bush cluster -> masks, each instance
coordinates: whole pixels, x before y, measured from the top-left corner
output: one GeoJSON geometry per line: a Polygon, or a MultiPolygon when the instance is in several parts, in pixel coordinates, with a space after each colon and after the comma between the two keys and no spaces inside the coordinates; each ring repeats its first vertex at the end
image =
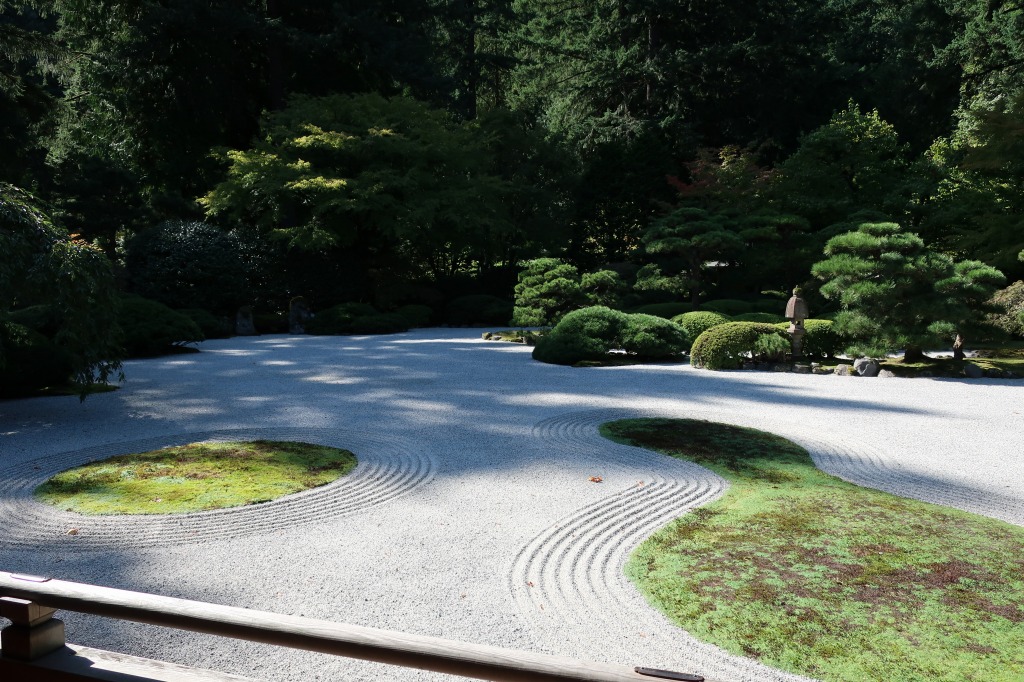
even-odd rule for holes
{"type": "Polygon", "coordinates": [[[652,303],[640,306],[631,310],[630,313],[636,313],[653,315],[667,319],[673,319],[692,310],[693,308],[692,304],[685,302],[668,302],[666,303],[652,303]]]}
{"type": "Polygon", "coordinates": [[[730,321],[729,317],[720,313],[702,310],[685,313],[672,318],[672,322],[678,325],[683,330],[686,335],[688,346],[692,346],[693,341],[705,331],[713,327],[730,321]]]}
{"type": "Polygon", "coordinates": [[[540,338],[533,352],[534,359],[551,364],[572,365],[586,361],[598,361],[606,357],[610,351],[618,349],[642,359],[663,359],[677,357],[685,353],[687,344],[684,331],[670,321],[652,315],[638,314],[628,314],[602,306],[594,306],[571,312],[564,316],[550,333],[540,338]]]}
{"type": "Polygon", "coordinates": [[[759,346],[762,350],[780,346],[772,341],[760,339],[764,334],[777,336],[788,345],[788,336],[776,325],[754,322],[728,322],[708,329],[695,340],[690,353],[692,366],[715,370],[722,369],[737,369],[741,367],[744,360],[753,357],[757,357],[759,346]]]}
{"type": "Polygon", "coordinates": [[[29,395],[47,387],[64,385],[69,381],[73,369],[71,359],[67,352],[40,332],[25,325],[0,319],[0,349],[4,350],[0,361],[0,397],[6,398],[29,395]]]}
{"type": "Polygon", "coordinates": [[[199,326],[189,317],[159,302],[132,295],[121,297],[119,312],[119,320],[122,334],[121,343],[128,357],[147,357],[164,354],[187,345],[204,340],[204,336],[199,326]]]}
{"type": "Polygon", "coordinates": [[[509,324],[513,314],[513,306],[512,302],[493,296],[484,294],[475,294],[455,298],[448,303],[445,310],[445,321],[451,326],[463,326],[490,325],[505,326],[509,324]]]}
{"type": "Polygon", "coordinates": [[[406,317],[398,314],[381,313],[369,304],[353,302],[336,305],[317,313],[306,323],[306,332],[315,335],[378,334],[396,333],[408,330],[411,325],[406,317]]]}
{"type": "Polygon", "coordinates": [[[1012,336],[1019,337],[1024,337],[1024,282],[1020,280],[995,293],[988,303],[1002,311],[987,316],[987,321],[1012,336]]]}

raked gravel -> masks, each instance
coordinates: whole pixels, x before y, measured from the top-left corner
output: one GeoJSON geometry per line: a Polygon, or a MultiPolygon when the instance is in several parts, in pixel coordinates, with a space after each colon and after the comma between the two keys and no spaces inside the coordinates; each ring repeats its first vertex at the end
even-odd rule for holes
{"type": "MultiPolygon", "coordinates": [[[[204,342],[200,353],[126,362],[127,380],[117,392],[91,396],[82,404],[75,397],[0,401],[0,571],[49,575],[61,579],[586,659],[689,671],[736,682],[798,679],[695,641],[646,604],[622,573],[628,553],[657,527],[723,493],[726,483],[701,467],[602,440],[596,433],[600,422],[625,416],[658,415],[714,420],[773,431],[808,447],[820,468],[850,481],[1024,525],[1024,383],[1006,380],[879,379],[752,372],[711,372],[675,365],[575,369],[536,363],[523,346],[480,340],[480,330],[431,329],[378,337],[265,336],[204,342]],[[354,474],[331,485],[264,505],[178,517],[86,518],[33,503],[30,490],[54,472],[96,458],[198,440],[260,437],[324,443],[352,449],[361,460],[354,474]]],[[[443,680],[448,676],[65,613],[70,642],[269,680],[443,680]]]]}

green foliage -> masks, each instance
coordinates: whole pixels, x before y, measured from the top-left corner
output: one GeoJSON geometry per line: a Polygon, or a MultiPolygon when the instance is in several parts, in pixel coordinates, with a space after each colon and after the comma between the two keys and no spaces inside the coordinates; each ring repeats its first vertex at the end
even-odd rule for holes
{"type": "Polygon", "coordinates": [[[1024,337],[1024,281],[1017,281],[1009,286],[996,292],[989,301],[990,305],[999,311],[988,315],[987,320],[1008,334],[1019,337],[1024,337]]]}
{"type": "Polygon", "coordinates": [[[126,264],[132,291],[145,298],[158,301],[173,308],[202,308],[218,314],[232,314],[241,306],[251,303],[250,273],[242,255],[242,248],[236,236],[205,223],[190,221],[170,221],[140,232],[128,242],[126,264]]]}
{"type": "Polygon", "coordinates": [[[598,361],[605,357],[609,351],[621,345],[621,334],[628,316],[624,313],[601,306],[594,306],[573,311],[565,315],[552,331],[539,339],[533,351],[533,359],[552,364],[572,365],[586,361],[598,361]]]}
{"type": "Polygon", "coordinates": [[[662,359],[677,358],[685,354],[689,346],[686,334],[678,325],[661,317],[643,314],[628,314],[621,328],[619,338],[622,349],[643,359],[662,359]]]}
{"type": "Polygon", "coordinates": [[[307,322],[305,328],[307,333],[315,335],[341,335],[353,333],[353,325],[358,318],[376,316],[380,314],[372,305],[355,302],[349,302],[336,305],[324,310],[316,312],[307,322]]]}
{"type": "MultiPolygon", "coordinates": [[[[834,328],[834,324],[831,320],[809,319],[804,321],[805,334],[803,342],[803,353],[818,357],[833,357],[843,350],[844,341],[834,328]]],[[[787,323],[784,327],[789,328],[787,323]]]]}
{"type": "Polygon", "coordinates": [[[387,98],[374,94],[315,97],[295,96],[286,108],[269,114],[262,124],[263,133],[250,150],[226,150],[227,177],[201,200],[209,215],[256,227],[283,240],[289,247],[312,252],[338,247],[358,255],[355,265],[365,271],[386,271],[395,278],[425,275],[436,278],[451,277],[475,263],[493,263],[515,244],[520,245],[525,227],[509,211],[509,198],[526,179],[503,177],[490,167],[485,138],[476,126],[455,122],[444,112],[408,97],[387,98]]]}
{"type": "Polygon", "coordinates": [[[668,302],[664,303],[653,303],[644,305],[631,309],[629,313],[653,315],[667,319],[674,319],[688,312],[692,311],[692,304],[685,302],[668,302]]]}
{"type": "Polygon", "coordinates": [[[769,362],[779,362],[784,360],[787,353],[791,351],[791,345],[789,341],[776,333],[765,333],[759,335],[756,340],[753,347],[752,354],[753,359],[769,362]]]}
{"type": "MultiPolygon", "coordinates": [[[[200,328],[203,338],[208,339],[223,338],[227,338],[233,335],[234,328],[231,319],[223,316],[219,317],[203,309],[191,308],[189,309],[182,309],[177,311],[190,319],[200,328]]],[[[262,328],[257,324],[258,329],[262,328]]]]}
{"type": "Polygon", "coordinates": [[[835,330],[851,340],[847,353],[880,357],[901,348],[907,349],[908,359],[930,344],[951,343],[957,335],[964,337],[980,323],[983,305],[1004,279],[1000,272],[977,261],[957,261],[927,248],[918,236],[893,223],[864,223],[856,231],[844,233],[829,240],[824,253],[830,258],[815,265],[811,272],[826,283],[820,288],[823,296],[841,302],[843,310],[836,318],[835,330]]]}
{"type": "Polygon", "coordinates": [[[373,315],[365,315],[357,317],[351,322],[351,334],[389,334],[407,331],[410,327],[408,320],[403,316],[395,313],[384,313],[373,315]]]}
{"type": "Polygon", "coordinates": [[[419,304],[408,304],[398,308],[395,313],[403,318],[409,327],[426,327],[430,325],[434,316],[434,311],[430,306],[419,304]]]}
{"type": "Polygon", "coordinates": [[[712,311],[701,310],[689,312],[673,317],[672,321],[683,329],[690,344],[700,336],[705,331],[713,327],[731,321],[728,316],[712,311]]]}
{"type": "MultiPolygon", "coordinates": [[[[100,250],[71,236],[55,225],[33,196],[13,186],[0,182],[0,319],[11,310],[44,304],[49,306],[56,323],[51,340],[68,354],[72,365],[74,380],[82,386],[97,382],[106,382],[120,367],[117,342],[116,297],[111,264],[100,250]]],[[[4,362],[4,344],[0,340],[0,365],[4,362]]]]}
{"type": "MultiPolygon", "coordinates": [[[[740,368],[744,359],[757,356],[757,344],[762,335],[775,335],[786,341],[784,332],[771,324],[752,322],[729,322],[713,327],[704,332],[695,340],[690,352],[692,366],[714,370],[740,368]]],[[[762,341],[762,347],[768,342],[762,341]]]]}
{"type": "Polygon", "coordinates": [[[598,339],[577,335],[556,333],[552,332],[541,337],[537,342],[532,352],[533,359],[549,364],[567,365],[571,366],[586,361],[599,361],[607,355],[608,351],[607,345],[598,339]]]}
{"type": "Polygon", "coordinates": [[[724,315],[732,316],[754,312],[754,305],[752,302],[734,299],[716,299],[703,302],[700,306],[702,310],[706,310],[720,313],[724,315]]]}
{"type": "Polygon", "coordinates": [[[580,290],[589,304],[617,308],[628,293],[629,288],[617,271],[606,269],[593,272],[583,273],[580,280],[580,290]]]}
{"type": "Polygon", "coordinates": [[[486,294],[472,294],[458,297],[449,301],[445,308],[445,320],[448,324],[456,326],[482,325],[489,326],[497,325],[502,326],[508,325],[513,313],[513,304],[506,300],[486,294]]]}
{"type": "MultiPolygon", "coordinates": [[[[515,300],[512,324],[520,326],[534,326],[538,327],[553,326],[569,311],[580,307],[585,299],[580,286],[580,277],[577,268],[559,259],[551,258],[540,258],[526,262],[518,277],[518,283],[515,287],[515,300]]],[[[598,285],[602,284],[602,279],[594,279],[593,284],[598,285]]]]}
{"type": "Polygon", "coordinates": [[[907,150],[900,142],[895,128],[881,119],[877,111],[864,113],[851,101],[845,110],[836,113],[828,123],[802,138],[798,150],[782,163],[776,189],[779,199],[787,210],[807,218],[818,229],[844,220],[858,210],[875,210],[898,218],[903,214],[907,200],[900,192],[906,188],[907,150]]]}
{"type": "Polygon", "coordinates": [[[765,323],[778,323],[782,322],[786,319],[783,315],[761,312],[751,312],[731,316],[732,321],[760,322],[765,323]]]}
{"type": "Polygon", "coordinates": [[[6,398],[30,395],[44,388],[65,385],[72,376],[72,360],[69,354],[39,332],[26,326],[0,319],[0,345],[5,349],[4,362],[0,367],[0,397],[6,398]]]}
{"type": "Polygon", "coordinates": [[[188,316],[173,310],[161,303],[136,296],[124,296],[120,299],[119,312],[119,320],[122,333],[121,342],[128,357],[149,357],[172,352],[183,347],[204,340],[203,333],[197,324],[188,316]]]}

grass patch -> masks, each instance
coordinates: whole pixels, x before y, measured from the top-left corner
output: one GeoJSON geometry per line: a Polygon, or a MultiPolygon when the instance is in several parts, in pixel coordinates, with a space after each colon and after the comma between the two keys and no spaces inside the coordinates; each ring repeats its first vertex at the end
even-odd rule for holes
{"type": "Polygon", "coordinates": [[[941,377],[963,377],[965,364],[974,364],[984,370],[996,369],[1011,372],[1019,376],[1024,376],[1024,351],[1012,349],[995,349],[991,350],[978,350],[978,356],[964,360],[955,360],[951,358],[927,358],[920,362],[907,363],[900,360],[890,360],[882,363],[881,368],[890,370],[898,376],[905,377],[930,376],[941,377]]]}
{"type": "Polygon", "coordinates": [[[693,635],[738,654],[758,659],[769,665],[829,681],[889,679],[905,682],[952,680],[1007,681],[1024,679],[1024,529],[1006,523],[849,484],[817,470],[806,451],[781,437],[750,429],[694,420],[641,419],[610,422],[600,428],[605,437],[699,463],[728,479],[732,485],[723,498],[674,521],[642,544],[628,562],[627,573],[651,602],[693,635]]]}
{"type": "Polygon", "coordinates": [[[37,499],[65,510],[86,514],[173,514],[240,506],[269,501],[290,494],[329,483],[350,472],[356,465],[356,457],[347,450],[296,442],[240,441],[198,443],[109,458],[59,473],[37,488],[35,494],[37,499]]]}

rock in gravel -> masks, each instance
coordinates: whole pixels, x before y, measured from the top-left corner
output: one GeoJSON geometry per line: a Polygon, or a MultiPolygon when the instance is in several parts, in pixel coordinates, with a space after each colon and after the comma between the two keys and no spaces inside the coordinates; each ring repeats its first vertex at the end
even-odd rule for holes
{"type": "Polygon", "coordinates": [[[963,372],[967,378],[976,379],[984,377],[985,373],[982,368],[972,363],[968,363],[964,365],[963,372]]]}
{"type": "Polygon", "coordinates": [[[880,365],[876,359],[864,357],[866,358],[859,358],[854,361],[853,368],[859,376],[868,377],[874,377],[878,375],[880,371],[880,365]]]}
{"type": "Polygon", "coordinates": [[[890,370],[883,370],[879,370],[878,377],[883,378],[895,378],[897,375],[890,370]]]}
{"type": "Polygon", "coordinates": [[[841,376],[853,376],[854,372],[853,368],[849,365],[844,364],[840,364],[834,369],[834,374],[841,376]]]}

